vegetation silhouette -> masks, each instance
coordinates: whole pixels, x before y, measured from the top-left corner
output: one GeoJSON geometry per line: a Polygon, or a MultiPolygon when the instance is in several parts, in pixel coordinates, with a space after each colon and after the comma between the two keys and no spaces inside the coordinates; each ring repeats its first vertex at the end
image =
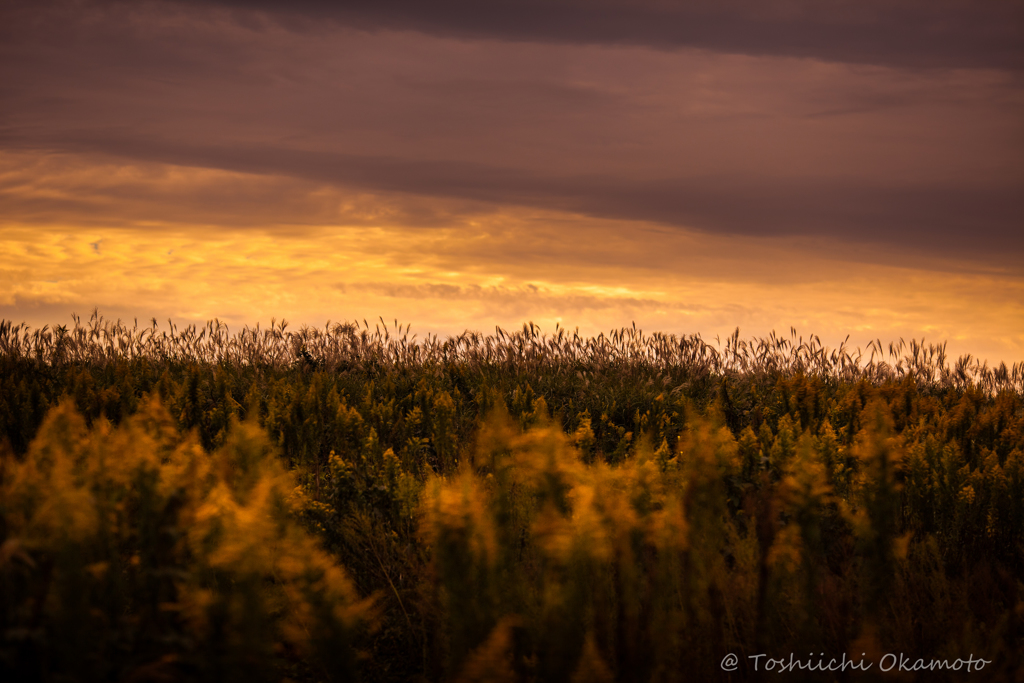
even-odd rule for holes
{"type": "MultiPolygon", "coordinates": [[[[992,369],[967,357],[950,363],[942,346],[873,343],[866,353],[796,337],[741,341],[737,332],[719,348],[693,336],[646,335],[632,327],[588,339],[561,329],[548,336],[536,328],[417,341],[406,328],[347,324],[289,331],[285,322],[232,334],[217,321],[200,328],[131,327],[94,316],[84,324],[41,330],[0,322],[0,569],[0,678],[7,680],[280,680],[623,681],[742,680],[752,674],[750,655],[875,658],[892,651],[915,659],[985,658],[985,680],[1020,680],[1024,637],[1024,364],[992,369]],[[740,657],[735,673],[718,665],[729,652],[740,657]]],[[[954,680],[954,672],[927,671],[919,679],[954,680]]]]}

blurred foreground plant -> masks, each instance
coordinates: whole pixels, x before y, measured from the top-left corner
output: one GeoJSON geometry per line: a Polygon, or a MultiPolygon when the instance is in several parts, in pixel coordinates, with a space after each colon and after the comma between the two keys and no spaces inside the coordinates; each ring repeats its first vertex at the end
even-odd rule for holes
{"type": "Polygon", "coordinates": [[[68,401],[51,411],[24,458],[3,457],[0,473],[0,680],[274,680],[296,662],[310,663],[312,676],[346,681],[356,675],[356,633],[373,620],[372,604],[359,598],[344,571],[295,520],[293,512],[303,504],[302,495],[260,428],[252,424],[233,423],[222,448],[206,454],[193,435],[180,436],[168,412],[152,399],[116,430],[101,421],[90,430],[68,401]]]}

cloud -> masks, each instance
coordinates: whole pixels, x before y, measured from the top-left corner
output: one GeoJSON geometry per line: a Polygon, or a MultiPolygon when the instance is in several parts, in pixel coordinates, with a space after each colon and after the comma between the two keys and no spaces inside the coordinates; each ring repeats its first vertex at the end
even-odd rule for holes
{"type": "Polygon", "coordinates": [[[295,234],[328,224],[361,225],[397,224],[416,227],[448,226],[483,209],[470,202],[443,201],[423,196],[390,196],[282,175],[233,172],[220,169],[129,161],[107,154],[36,153],[0,151],[0,207],[7,222],[47,226],[112,227],[172,226],[177,230],[206,233],[234,229],[285,231],[295,234]]]}
{"type": "MultiPolygon", "coordinates": [[[[370,33],[327,22],[315,31],[300,33],[249,9],[167,3],[124,6],[84,3],[65,14],[24,10],[6,27],[0,57],[0,145],[10,151],[71,153],[102,165],[112,160],[211,169],[269,177],[215,196],[196,186],[169,202],[177,220],[207,225],[238,223],[231,215],[267,192],[276,199],[275,222],[298,210],[309,183],[349,195],[401,193],[420,196],[437,210],[420,221],[445,220],[440,200],[464,204],[516,205],[740,235],[799,235],[1004,260],[1018,258],[1024,248],[1024,155],[1020,123],[1024,99],[1018,76],[997,71],[921,70],[825,63],[777,56],[756,58],[689,49],[667,52],[640,47],[466,40],[387,30],[370,33]]],[[[8,191],[5,209],[42,215],[70,199],[16,197],[8,191]]],[[[776,22],[780,9],[732,8],[776,22]]],[[[311,222],[330,222],[331,207],[324,205],[311,222]]],[[[88,223],[90,208],[63,204],[88,223]]],[[[395,16],[412,17],[419,11],[393,4],[395,16]]],[[[621,5],[601,4],[596,12],[626,12],[621,5]]],[[[186,191],[169,181],[163,195],[186,191]]],[[[124,201],[142,205],[125,189],[124,201]]]]}
{"type": "Polygon", "coordinates": [[[440,3],[419,6],[404,3],[279,6],[196,2],[5,4],[0,10],[0,316],[43,323],[76,310],[196,322],[217,316],[236,325],[285,316],[296,323],[395,316],[423,333],[516,326],[527,320],[596,332],[636,321],[648,330],[725,335],[737,326],[754,335],[796,326],[830,340],[924,336],[993,359],[1019,360],[1024,344],[1024,235],[1024,94],[1011,21],[1020,3],[687,3],[533,3],[440,3]]]}
{"type": "Polygon", "coordinates": [[[1011,321],[1024,320],[1024,282],[1012,273],[968,272],[858,263],[756,238],[718,237],[672,231],[637,233],[643,226],[554,214],[512,213],[475,217],[486,230],[326,226],[311,234],[277,234],[225,228],[202,235],[171,226],[120,228],[0,227],[0,317],[41,325],[67,323],[72,312],[86,314],[97,306],[109,317],[174,319],[180,324],[218,318],[236,327],[283,316],[295,324],[323,325],[326,320],[397,319],[420,334],[516,327],[529,319],[550,330],[556,322],[590,335],[635,322],[648,331],[726,336],[738,325],[745,335],[788,330],[792,324],[834,346],[850,333],[855,344],[865,345],[869,339],[926,338],[931,341],[949,340],[951,354],[970,352],[994,361],[1019,361],[1024,347],[1024,329],[1011,321]]]}
{"type": "Polygon", "coordinates": [[[412,30],[449,37],[566,43],[635,45],[665,49],[692,47],[739,54],[805,57],[834,61],[919,67],[987,67],[1020,69],[1024,64],[1024,7],[1013,1],[930,0],[700,0],[685,2],[664,2],[657,0],[492,0],[483,3],[470,0],[443,0],[427,3],[414,0],[350,0],[341,4],[324,0],[299,0],[282,5],[270,0],[222,0],[213,4],[282,15],[294,25],[308,25],[309,19],[327,19],[362,28],[412,30]]]}
{"type": "MultiPolygon", "coordinates": [[[[1007,183],[978,187],[923,183],[905,186],[876,185],[865,179],[859,181],[738,175],[637,180],[609,175],[562,177],[468,162],[446,161],[429,162],[266,147],[198,147],[123,140],[90,143],[81,139],[66,147],[184,166],[217,168],[258,176],[225,203],[204,188],[198,188],[188,204],[174,209],[182,221],[233,224],[241,217],[232,208],[255,201],[265,186],[279,192],[276,204],[260,196],[260,204],[272,205],[282,222],[298,223],[293,192],[299,191],[295,182],[271,183],[266,177],[302,178],[324,185],[364,191],[382,191],[547,208],[604,217],[636,220],[721,233],[761,236],[798,235],[849,239],[937,253],[1018,256],[1024,253],[1024,198],[1018,185],[1007,183]]],[[[52,212],[62,201],[88,215],[85,204],[51,198],[40,202],[14,196],[22,211],[52,212]]]]}
{"type": "MultiPolygon", "coordinates": [[[[743,219],[753,210],[750,188],[704,180],[689,202],[681,187],[651,188],[650,184],[603,188],[604,198],[590,213],[579,209],[594,196],[581,190],[569,197],[564,182],[554,188],[522,181],[535,192],[534,207],[517,206],[479,192],[466,195],[490,198],[485,201],[355,187],[337,182],[339,178],[303,177],[120,160],[114,156],[0,152],[0,205],[4,223],[47,230],[119,228],[209,236],[240,231],[311,239],[338,228],[403,228],[425,232],[419,257],[447,255],[454,270],[481,261],[557,269],[568,261],[613,270],[621,267],[659,269],[676,267],[682,260],[709,273],[735,255],[736,243],[731,234],[758,241],[755,251],[801,249],[810,255],[801,272],[813,272],[812,264],[841,248],[844,260],[909,265],[958,272],[971,269],[1020,271],[1017,234],[997,243],[1003,258],[992,257],[989,245],[971,245],[978,237],[977,220],[960,237],[960,246],[949,255],[947,235],[920,224],[916,238],[930,240],[930,249],[892,248],[895,240],[910,244],[916,233],[906,229],[898,235],[858,234],[859,246],[839,230],[830,234],[806,221],[803,229],[772,223],[779,218],[764,210],[754,232],[743,219]],[[705,208],[720,223],[726,215],[719,207],[729,207],[737,196],[748,202],[735,210],[735,230],[700,231],[700,209],[705,208]],[[672,226],[680,212],[690,212],[697,227],[672,226]],[[477,236],[475,240],[448,242],[450,232],[477,236]],[[651,250],[644,245],[651,239],[674,247],[651,250]],[[473,245],[473,252],[453,251],[455,244],[473,245]],[[564,203],[566,209],[543,208],[564,203]],[[719,183],[734,194],[718,190],[719,183]]],[[[885,201],[884,189],[870,188],[872,194],[850,197],[847,205],[854,217],[846,225],[907,207],[906,197],[889,198],[890,206],[875,206],[868,200],[885,201]]],[[[808,188],[795,187],[790,198],[794,215],[812,216],[819,204],[801,200],[808,188]]],[[[938,215],[964,191],[950,187],[949,196],[934,197],[935,225],[948,225],[951,218],[938,215]]],[[[786,209],[786,195],[777,189],[762,200],[770,210],[786,209]]],[[[834,213],[839,202],[819,185],[817,201],[834,213]]],[[[729,277],[752,273],[769,278],[769,270],[747,267],[729,277]]],[[[587,190],[603,189],[591,178],[587,190]]],[[[380,185],[395,185],[394,177],[383,179],[380,185]]]]}

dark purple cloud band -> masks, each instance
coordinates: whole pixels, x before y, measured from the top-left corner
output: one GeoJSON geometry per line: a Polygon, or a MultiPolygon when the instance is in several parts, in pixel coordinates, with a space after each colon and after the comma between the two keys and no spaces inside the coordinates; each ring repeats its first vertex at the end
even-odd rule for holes
{"type": "MultiPolygon", "coordinates": [[[[282,176],[360,190],[521,205],[742,235],[797,235],[886,244],[942,255],[1004,259],[1024,254],[1024,104],[1020,1],[979,2],[569,2],[313,2],[223,2],[7,4],[0,11],[0,149],[37,150],[282,176]]],[[[39,197],[10,192],[2,199],[7,215],[42,215],[39,197]]],[[[199,222],[212,198],[188,197],[199,222]]]]}
{"type": "Polygon", "coordinates": [[[682,2],[643,0],[436,0],[427,3],[420,0],[293,0],[285,4],[269,0],[216,0],[214,4],[251,10],[256,9],[291,18],[294,23],[303,19],[330,20],[370,30],[381,28],[419,31],[453,37],[569,43],[641,45],[663,49],[690,47],[743,54],[806,57],[835,61],[918,67],[986,67],[1019,69],[1024,66],[1024,5],[1013,0],[701,0],[682,2]]]}

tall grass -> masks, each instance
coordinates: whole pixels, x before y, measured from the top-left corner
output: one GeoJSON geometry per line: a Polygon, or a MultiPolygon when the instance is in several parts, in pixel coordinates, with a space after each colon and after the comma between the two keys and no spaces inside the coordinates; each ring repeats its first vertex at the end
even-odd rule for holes
{"type": "MultiPolygon", "coordinates": [[[[620,681],[741,680],[752,674],[749,655],[880,657],[884,652],[952,660],[972,654],[990,661],[984,680],[1020,680],[1024,668],[1024,390],[1021,364],[992,370],[968,358],[949,364],[941,347],[872,345],[866,354],[791,337],[708,345],[696,337],[647,336],[632,328],[593,338],[535,329],[417,341],[400,328],[349,324],[289,332],[285,323],[230,334],[218,323],[168,333],[108,323],[95,314],[88,324],[52,331],[0,323],[0,426],[9,446],[0,463],[0,673],[29,680],[206,679],[620,681]],[[733,674],[718,665],[728,652],[741,657],[733,674]]],[[[919,680],[960,680],[954,674],[929,672],[919,680]]]]}
{"type": "Polygon", "coordinates": [[[742,340],[738,331],[714,347],[696,335],[645,334],[633,326],[588,338],[561,328],[547,335],[530,322],[514,332],[496,328],[494,335],[468,332],[445,339],[429,335],[423,341],[409,335],[409,328],[376,320],[371,332],[370,323],[328,323],[323,329],[308,327],[289,331],[287,320],[272,320],[270,328],[246,327],[233,334],[217,319],[201,327],[191,325],[179,330],[171,320],[162,331],[155,317],[148,328],[107,320],[95,311],[86,323],[76,316],[74,327],[58,326],[32,330],[26,325],[0,320],[0,356],[35,360],[41,363],[82,363],[99,364],[137,360],[277,368],[298,363],[331,371],[380,366],[399,367],[454,363],[523,371],[550,370],[599,371],[606,368],[635,365],[663,369],[685,368],[689,373],[721,375],[806,374],[849,382],[864,379],[872,382],[897,381],[911,376],[921,386],[962,389],[973,386],[991,394],[1004,390],[1024,392],[1024,362],[992,368],[968,354],[950,362],[944,345],[902,340],[886,345],[876,339],[864,350],[851,348],[844,342],[834,349],[826,348],[815,334],[804,340],[791,328],[791,335],[742,340]]]}
{"type": "Polygon", "coordinates": [[[178,433],[169,414],[153,400],[115,430],[102,423],[89,430],[69,402],[52,410],[24,459],[3,459],[0,499],[3,539],[0,549],[0,613],[3,635],[0,645],[0,668],[9,680],[274,680],[274,659],[290,657],[316,667],[322,675],[346,678],[355,672],[354,632],[371,617],[371,603],[358,597],[347,574],[294,519],[302,496],[260,429],[252,425],[235,425],[224,445],[214,453],[204,453],[195,439],[178,433]]]}

